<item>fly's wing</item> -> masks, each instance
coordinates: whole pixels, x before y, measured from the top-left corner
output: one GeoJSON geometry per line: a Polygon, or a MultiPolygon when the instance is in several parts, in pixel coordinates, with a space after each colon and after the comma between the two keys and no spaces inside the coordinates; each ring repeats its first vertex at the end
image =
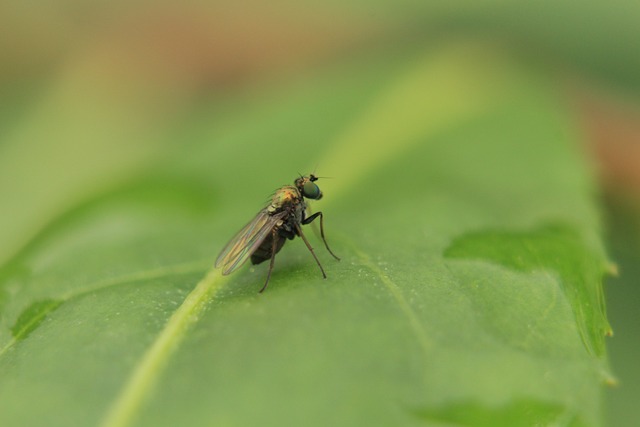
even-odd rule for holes
{"type": "Polygon", "coordinates": [[[255,218],[239,231],[229,242],[221,252],[218,257],[215,264],[216,268],[223,267],[223,275],[229,274],[244,264],[249,257],[260,245],[269,234],[279,220],[286,216],[286,212],[281,212],[271,216],[266,210],[262,210],[257,214],[255,218]]]}

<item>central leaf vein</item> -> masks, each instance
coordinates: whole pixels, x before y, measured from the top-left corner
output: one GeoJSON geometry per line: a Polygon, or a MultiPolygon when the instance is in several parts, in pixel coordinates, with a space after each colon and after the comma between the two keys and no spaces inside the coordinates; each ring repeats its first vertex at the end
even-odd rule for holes
{"type": "Polygon", "coordinates": [[[187,296],[181,305],[168,320],[165,326],[151,346],[143,356],[135,368],[103,420],[100,427],[124,427],[130,425],[139,409],[143,404],[150,391],[166,366],[171,355],[183,340],[190,326],[197,321],[211,299],[224,284],[228,280],[228,276],[222,276],[219,270],[213,268],[195,287],[187,296]]]}

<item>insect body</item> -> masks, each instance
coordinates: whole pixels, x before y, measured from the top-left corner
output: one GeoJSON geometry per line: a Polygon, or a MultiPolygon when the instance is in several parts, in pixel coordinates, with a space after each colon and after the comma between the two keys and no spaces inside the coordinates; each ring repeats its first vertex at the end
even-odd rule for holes
{"type": "Polygon", "coordinates": [[[215,266],[223,269],[222,273],[226,275],[231,273],[245,263],[250,256],[252,264],[258,264],[269,259],[270,265],[265,283],[260,292],[264,291],[267,287],[274,264],[275,256],[280,250],[287,239],[292,240],[297,236],[301,237],[314,258],[320,269],[324,278],[327,278],[324,270],[302,230],[301,225],[307,225],[320,216],[320,224],[321,236],[326,248],[335,259],[340,260],[329,248],[324,235],[322,212],[317,212],[306,218],[306,207],[305,198],[309,199],[318,200],[322,198],[322,193],[315,182],[319,179],[311,173],[309,176],[301,176],[295,180],[294,185],[283,186],[273,194],[270,204],[258,213],[254,219],[250,222],[233,237],[221,252],[216,261],[215,266]]]}

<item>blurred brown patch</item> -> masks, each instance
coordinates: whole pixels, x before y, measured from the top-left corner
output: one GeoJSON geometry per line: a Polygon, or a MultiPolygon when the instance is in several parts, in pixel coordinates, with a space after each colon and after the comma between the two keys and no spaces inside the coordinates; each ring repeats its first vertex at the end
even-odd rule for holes
{"type": "Polygon", "coordinates": [[[582,116],[588,139],[588,143],[596,158],[599,166],[602,183],[606,192],[625,193],[636,198],[640,199],[640,107],[611,96],[591,93],[587,94],[582,93],[579,97],[579,110],[582,116]]]}
{"type": "Polygon", "coordinates": [[[123,32],[122,45],[134,50],[143,58],[148,58],[162,66],[164,71],[177,77],[194,79],[212,86],[233,86],[262,74],[275,72],[280,69],[303,68],[317,64],[337,53],[347,51],[372,35],[373,27],[364,23],[341,19],[322,13],[299,11],[285,13],[271,8],[260,10],[254,4],[249,7],[227,7],[223,9],[206,11],[171,9],[132,21],[123,32]]]}
{"type": "Polygon", "coordinates": [[[250,0],[246,2],[229,2],[222,4],[179,3],[167,4],[155,3],[103,4],[90,8],[72,2],[73,7],[51,7],[44,14],[30,9],[14,11],[11,18],[19,23],[0,31],[7,39],[20,41],[7,57],[13,71],[4,78],[12,78],[30,70],[47,74],[71,57],[97,51],[107,51],[120,64],[113,64],[118,74],[121,66],[131,67],[134,74],[148,73],[150,78],[181,86],[196,87],[201,89],[233,87],[263,76],[287,76],[321,64],[335,56],[347,54],[378,35],[384,26],[376,17],[356,15],[337,5],[302,6],[294,2],[277,6],[250,0]]]}

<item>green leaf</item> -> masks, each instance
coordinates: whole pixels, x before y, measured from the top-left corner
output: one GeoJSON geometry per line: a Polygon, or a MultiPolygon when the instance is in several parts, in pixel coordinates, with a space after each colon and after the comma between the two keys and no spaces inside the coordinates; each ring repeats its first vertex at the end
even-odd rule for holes
{"type": "Polygon", "coordinates": [[[11,331],[15,340],[23,339],[27,337],[29,333],[36,329],[48,314],[53,311],[62,303],[61,301],[47,300],[37,301],[23,311],[12,328],[11,331]]]}
{"type": "MultiPolygon", "coordinates": [[[[334,71],[328,70],[226,107],[214,120],[206,108],[174,133],[176,145],[166,144],[164,160],[79,201],[70,200],[64,186],[54,187],[49,197],[65,208],[23,244],[5,248],[11,255],[0,275],[0,425],[166,426],[183,425],[249,426],[313,425],[496,426],[560,425],[590,427],[602,425],[601,384],[610,380],[602,338],[609,330],[602,304],[600,282],[606,267],[590,176],[577,144],[579,136],[551,81],[522,69],[491,46],[460,43],[391,64],[361,59],[334,71]],[[300,239],[287,243],[278,256],[268,290],[259,295],[267,265],[246,267],[227,277],[210,268],[220,248],[258,211],[271,190],[316,166],[324,196],[312,209],[324,211],[327,239],[343,261],[334,261],[311,232],[307,232],[329,277],[324,280],[300,239]]],[[[19,225],[26,230],[34,224],[29,216],[19,225]]],[[[47,177],[34,176],[43,186],[47,177]]]]}
{"type": "Polygon", "coordinates": [[[571,427],[580,427],[585,425],[578,415],[566,413],[564,408],[560,405],[546,404],[542,402],[522,400],[514,400],[505,407],[488,408],[484,406],[472,403],[463,403],[432,409],[428,409],[423,412],[417,412],[417,415],[423,417],[425,421],[450,423],[456,425],[471,425],[481,427],[491,427],[495,425],[508,425],[514,427],[525,427],[533,425],[565,425],[571,427]],[[531,414],[531,417],[523,417],[523,414],[531,414]]]}
{"type": "Polygon", "coordinates": [[[528,233],[520,233],[497,231],[485,231],[464,236],[455,240],[444,253],[445,257],[467,259],[481,259],[497,263],[517,271],[530,272],[541,270],[557,274],[563,287],[563,291],[572,307],[585,347],[599,356],[604,356],[604,336],[611,333],[604,311],[604,300],[599,279],[601,268],[596,257],[584,248],[579,235],[570,228],[559,225],[543,226],[528,233]]]}

